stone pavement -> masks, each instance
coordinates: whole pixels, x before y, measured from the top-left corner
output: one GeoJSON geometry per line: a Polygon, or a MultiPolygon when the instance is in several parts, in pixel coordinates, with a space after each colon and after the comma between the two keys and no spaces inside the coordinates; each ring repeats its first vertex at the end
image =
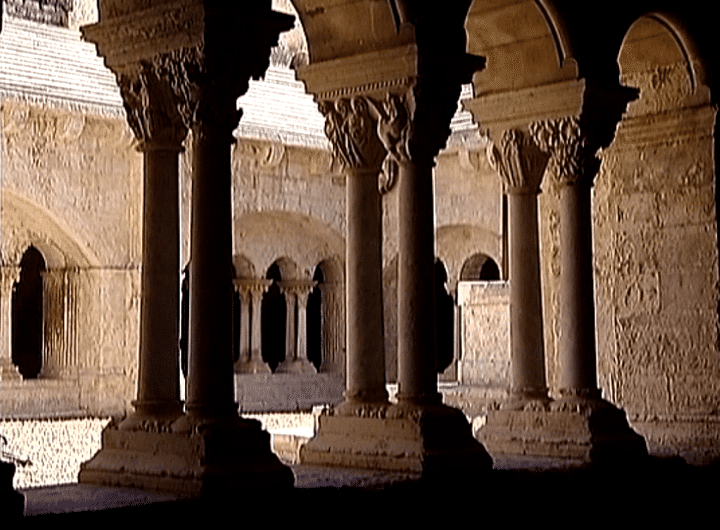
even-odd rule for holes
{"type": "Polygon", "coordinates": [[[652,459],[649,463],[631,467],[570,471],[491,470],[484,477],[466,477],[453,482],[423,483],[408,474],[334,468],[317,468],[299,465],[292,465],[296,478],[296,489],[251,492],[217,502],[178,500],[171,495],[118,488],[108,488],[75,484],[26,490],[26,517],[62,516],[68,518],[114,521],[119,518],[159,517],[181,520],[186,517],[250,510],[262,513],[264,519],[282,520],[308,517],[319,507],[332,505],[337,510],[352,509],[360,519],[381,509],[394,513],[396,507],[405,506],[421,519],[425,511],[443,510],[447,514],[459,509],[483,510],[512,509],[518,501],[523,508],[561,502],[565,506],[582,507],[591,504],[612,512],[624,501],[642,503],[644,498],[652,501],[652,506],[673,510],[693,506],[693,515],[714,509],[720,467],[694,468],[678,460],[652,459]]]}

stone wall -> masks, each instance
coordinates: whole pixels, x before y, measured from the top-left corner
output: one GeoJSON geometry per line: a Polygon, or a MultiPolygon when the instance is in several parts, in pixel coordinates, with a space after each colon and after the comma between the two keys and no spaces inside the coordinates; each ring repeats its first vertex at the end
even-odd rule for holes
{"type": "Polygon", "coordinates": [[[2,255],[7,264],[18,264],[30,245],[39,250],[45,261],[45,313],[44,368],[39,379],[2,384],[3,416],[10,417],[116,414],[127,410],[135,392],[136,363],[138,335],[141,181],[141,159],[132,147],[132,136],[122,118],[78,111],[51,104],[41,107],[6,97],[2,102],[2,232],[2,255]]]}

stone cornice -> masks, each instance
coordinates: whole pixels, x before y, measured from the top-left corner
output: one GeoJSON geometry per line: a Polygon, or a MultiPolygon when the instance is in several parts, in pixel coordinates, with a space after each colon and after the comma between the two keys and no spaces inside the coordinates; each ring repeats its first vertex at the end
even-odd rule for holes
{"type": "Polygon", "coordinates": [[[106,65],[111,69],[143,59],[147,60],[156,55],[167,53],[176,49],[193,46],[202,40],[205,28],[203,4],[192,0],[184,0],[168,4],[163,4],[113,18],[106,19],[101,16],[101,22],[80,28],[84,39],[97,45],[99,55],[104,57],[106,65]]]}
{"type": "Polygon", "coordinates": [[[555,119],[566,116],[578,116],[582,111],[585,83],[583,79],[567,81],[509,92],[490,94],[463,101],[463,108],[472,113],[475,121],[483,128],[501,135],[503,130],[527,126],[531,122],[555,119]]]}
{"type": "Polygon", "coordinates": [[[329,100],[356,95],[380,97],[387,93],[403,94],[413,85],[418,74],[418,52],[415,44],[350,57],[335,59],[298,67],[297,78],[304,83],[308,93],[313,94],[318,101],[329,100]]]}

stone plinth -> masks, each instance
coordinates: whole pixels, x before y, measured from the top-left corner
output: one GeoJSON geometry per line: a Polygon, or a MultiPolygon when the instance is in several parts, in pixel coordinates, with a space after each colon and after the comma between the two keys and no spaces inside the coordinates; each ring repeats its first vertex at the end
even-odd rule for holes
{"type": "Polygon", "coordinates": [[[342,401],[345,383],[342,375],[325,373],[313,374],[279,374],[235,374],[235,398],[242,408],[241,412],[286,411],[309,410],[315,405],[336,404],[342,401]]]}
{"type": "Polygon", "coordinates": [[[487,452],[472,436],[469,424],[460,411],[443,405],[416,407],[392,405],[360,405],[353,407],[348,403],[323,412],[318,419],[318,428],[316,436],[301,448],[300,457],[302,463],[308,465],[350,467],[404,472],[416,474],[419,479],[431,479],[440,477],[479,474],[491,469],[492,461],[487,452]]]}
{"type": "Polygon", "coordinates": [[[495,461],[496,467],[513,467],[514,463],[523,467],[582,468],[594,465],[615,465],[638,460],[648,456],[644,438],[632,430],[623,411],[602,400],[560,400],[549,403],[538,400],[526,402],[522,408],[508,406],[488,413],[486,424],[476,432],[476,436],[488,450],[495,461]]]}
{"type": "Polygon", "coordinates": [[[174,432],[162,425],[145,425],[145,430],[122,430],[113,422],[102,431],[102,449],[90,460],[82,465],[78,482],[118,487],[124,487],[171,492],[182,497],[225,497],[241,490],[285,487],[290,489],[294,484],[294,475],[270,450],[270,435],[262,429],[257,420],[230,418],[224,421],[196,425],[188,432],[174,432]]]}

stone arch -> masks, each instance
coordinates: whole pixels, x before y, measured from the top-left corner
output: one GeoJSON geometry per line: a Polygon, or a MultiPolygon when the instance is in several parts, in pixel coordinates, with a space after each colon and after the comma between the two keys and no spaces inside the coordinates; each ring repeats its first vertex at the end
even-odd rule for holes
{"type": "Polygon", "coordinates": [[[534,87],[577,78],[577,64],[571,56],[573,50],[565,26],[557,15],[551,2],[536,0],[502,0],[491,2],[474,0],[469,10],[465,25],[468,37],[468,53],[486,57],[486,68],[475,74],[474,82],[476,95],[534,87]]]}
{"type": "Polygon", "coordinates": [[[706,82],[705,70],[697,52],[696,47],[684,32],[682,26],[671,16],[659,13],[650,13],[637,18],[628,29],[621,44],[617,58],[621,84],[639,89],[640,93],[637,99],[628,105],[628,114],[636,115],[662,112],[698,104],[706,104],[710,102],[710,94],[706,82]]]}
{"type": "Polygon", "coordinates": [[[242,278],[251,279],[256,277],[256,273],[254,264],[250,260],[250,259],[243,255],[236,255],[233,257],[234,277],[237,278],[242,278]]]}
{"type": "Polygon", "coordinates": [[[500,269],[497,263],[488,255],[480,252],[473,255],[466,259],[460,272],[460,281],[496,281],[500,280],[500,269]]]}
{"type": "Polygon", "coordinates": [[[13,287],[12,298],[12,314],[11,318],[12,326],[11,338],[12,342],[12,359],[24,379],[34,379],[40,374],[42,367],[43,345],[43,330],[44,326],[43,315],[43,281],[42,274],[46,269],[46,260],[40,251],[33,246],[29,246],[20,260],[20,277],[13,287]]]}
{"type": "Polygon", "coordinates": [[[3,230],[2,253],[8,263],[19,263],[23,253],[31,245],[43,253],[47,269],[80,268],[95,268],[101,265],[100,259],[63,221],[41,206],[9,189],[5,186],[2,191],[2,212],[3,230]]]}

